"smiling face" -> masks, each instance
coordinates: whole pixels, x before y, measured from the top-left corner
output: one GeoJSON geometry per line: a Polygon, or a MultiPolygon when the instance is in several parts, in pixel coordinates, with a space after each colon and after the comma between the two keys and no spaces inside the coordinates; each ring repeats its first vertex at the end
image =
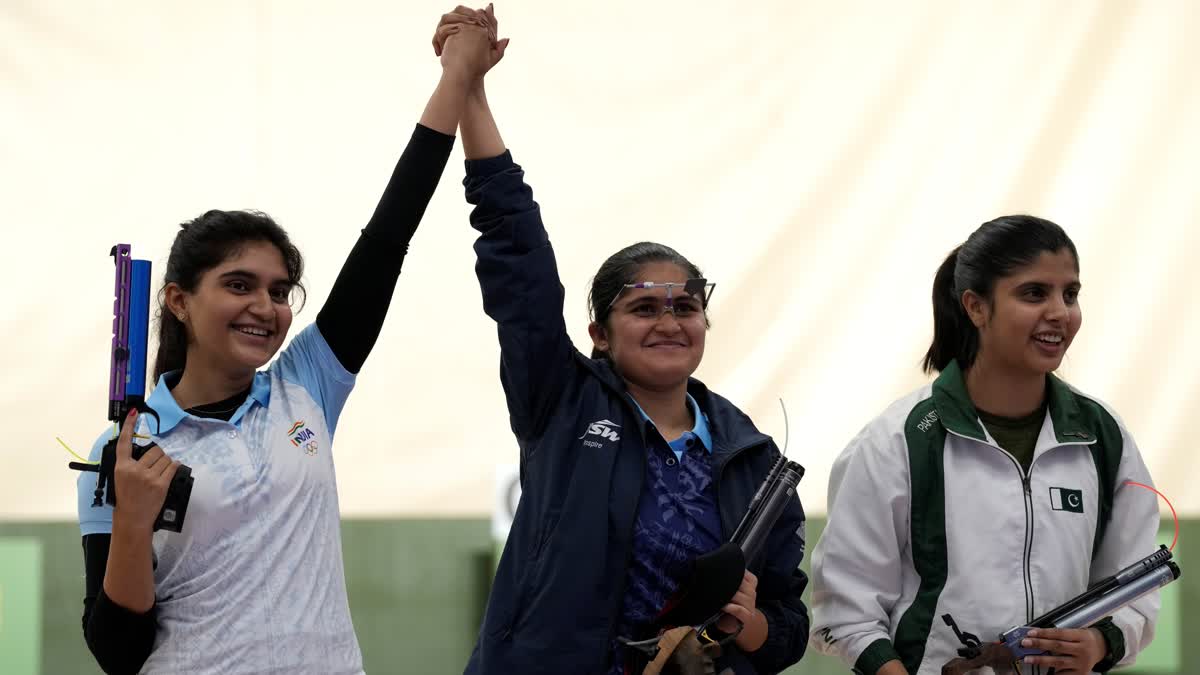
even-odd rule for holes
{"type": "Polygon", "coordinates": [[[688,278],[686,270],[671,262],[655,262],[642,265],[632,282],[676,283],[672,293],[673,311],[666,311],[666,288],[626,289],[618,296],[604,325],[593,323],[588,328],[596,348],[609,354],[618,372],[626,379],[646,389],[662,390],[681,385],[697,369],[703,356],[707,326],[702,298],[689,296],[681,290],[688,278]]]}
{"type": "Polygon", "coordinates": [[[1031,263],[995,281],[990,301],[969,290],[963,294],[963,304],[971,320],[979,330],[980,345],[979,358],[993,366],[1015,374],[1047,374],[1057,369],[1080,327],[1083,315],[1078,300],[1080,285],[1077,262],[1073,254],[1065,248],[1054,252],[1043,252],[1031,263]]]}
{"type": "Polygon", "coordinates": [[[202,274],[193,293],[185,291],[174,283],[166,287],[166,306],[187,325],[188,339],[187,363],[189,368],[195,366],[212,368],[232,374],[251,373],[269,362],[281,346],[292,321],[290,301],[292,286],[281,252],[275,245],[262,241],[251,241],[241,246],[227,259],[202,274]]]}

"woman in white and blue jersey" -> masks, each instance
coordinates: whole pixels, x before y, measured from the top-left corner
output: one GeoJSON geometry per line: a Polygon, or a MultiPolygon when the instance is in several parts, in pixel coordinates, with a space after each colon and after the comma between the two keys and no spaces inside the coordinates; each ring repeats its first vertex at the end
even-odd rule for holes
{"type": "MultiPolygon", "coordinates": [[[[129,430],[119,440],[113,481],[120,495],[117,506],[92,507],[95,474],[82,474],[78,488],[86,574],[83,628],[87,645],[107,673],[362,673],[362,659],[349,612],[341,551],[338,502],[331,445],[340,412],[381,329],[408,244],[437,185],[449,155],[470,82],[486,69],[489,41],[473,31],[449,38],[442,59],[443,74],[375,211],[349,255],[314,323],[302,329],[274,361],[294,318],[291,301],[301,289],[302,257],[283,229],[262,213],[210,211],[182,225],[172,245],[160,299],[159,346],[154,368],[157,384],[146,403],[158,413],[124,426],[152,438],[154,445],[139,461],[131,459],[129,430]],[[169,482],[180,462],[193,468],[194,486],[181,533],[152,531],[169,482]]],[[[97,460],[111,432],[103,433],[92,449],[97,460]]]]}

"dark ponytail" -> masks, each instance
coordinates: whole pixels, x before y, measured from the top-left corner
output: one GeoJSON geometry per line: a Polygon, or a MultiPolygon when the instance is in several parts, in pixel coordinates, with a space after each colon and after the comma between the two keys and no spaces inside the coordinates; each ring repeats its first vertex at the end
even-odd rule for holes
{"type": "MultiPolygon", "coordinates": [[[[644,265],[659,262],[667,262],[675,264],[686,272],[689,278],[698,278],[703,276],[699,268],[676,250],[664,245],[652,242],[640,242],[624,248],[610,256],[601,266],[593,278],[589,295],[589,319],[606,327],[611,313],[611,305],[627,284],[635,282],[639,271],[644,265]]],[[[606,352],[593,348],[591,357],[595,359],[603,358],[607,359],[611,356],[606,352]]]]}
{"type": "Polygon", "coordinates": [[[956,358],[961,357],[972,361],[978,350],[978,334],[967,315],[959,297],[955,294],[954,274],[961,245],[950,253],[937,270],[933,285],[932,300],[934,320],[934,332],[933,341],[923,361],[924,372],[940,371],[956,358]]]}
{"type": "Polygon", "coordinates": [[[262,242],[273,244],[281,253],[290,282],[303,298],[304,289],[300,282],[303,271],[303,258],[285,231],[266,214],[254,211],[231,211],[211,210],[193,220],[183,223],[172,244],[164,275],[163,286],[158,295],[158,345],[152,377],[157,381],[163,373],[183,369],[186,364],[188,341],[186,326],[165,306],[165,288],[172,282],[189,294],[195,291],[203,274],[233,256],[247,243],[262,242]]]}
{"type": "Polygon", "coordinates": [[[1078,255],[1074,243],[1060,226],[1050,221],[1027,215],[1004,216],[985,223],[969,236],[966,242],[953,250],[939,267],[935,275],[932,294],[934,325],[933,340],[923,360],[923,371],[930,372],[943,370],[955,359],[964,371],[973,364],[979,352],[979,334],[962,305],[962,294],[969,289],[990,302],[996,281],[1033,262],[1043,252],[1053,253],[1067,249],[1074,259],[1077,273],[1079,268],[1078,255]]]}

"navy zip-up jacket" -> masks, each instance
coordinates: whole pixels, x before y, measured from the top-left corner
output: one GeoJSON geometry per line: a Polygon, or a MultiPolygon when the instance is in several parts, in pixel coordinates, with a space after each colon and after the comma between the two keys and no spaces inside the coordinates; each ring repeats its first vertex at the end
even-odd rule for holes
{"type": "MultiPolygon", "coordinates": [[[[472,674],[600,674],[606,671],[632,548],[632,532],[647,464],[644,420],[608,361],[588,359],[570,342],[562,313],[564,294],[551,245],[522,170],[507,152],[497,158],[468,161],[465,184],[472,224],[481,234],[474,247],[485,312],[497,322],[501,353],[501,379],[520,452],[522,495],[496,574],[478,641],[464,672],[472,674]],[[586,433],[599,422],[609,433],[586,433]]],[[[764,554],[748,566],[758,577],[757,606],[768,619],[768,637],[761,649],[746,655],[731,644],[719,664],[741,675],[779,672],[801,659],[809,636],[809,618],[800,596],[808,580],[798,567],[804,553],[804,514],[798,499],[791,501],[771,533],[764,554]]],[[[779,453],[771,438],[759,432],[744,413],[693,378],[687,388],[707,415],[713,439],[712,467],[718,506],[725,537],[731,535],[779,453]]]]}

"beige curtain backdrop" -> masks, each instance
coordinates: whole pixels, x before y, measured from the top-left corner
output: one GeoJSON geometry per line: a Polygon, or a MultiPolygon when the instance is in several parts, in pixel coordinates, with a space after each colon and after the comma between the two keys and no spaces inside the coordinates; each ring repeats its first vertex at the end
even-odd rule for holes
{"type": "MultiPolygon", "coordinates": [[[[578,345],[587,348],[585,298],[588,280],[608,254],[636,240],[674,244],[717,282],[709,343],[699,377],[747,411],[764,431],[783,438],[782,397],[792,424],[789,455],[809,468],[800,493],[810,513],[824,513],[828,468],[847,441],[888,403],[926,380],[917,365],[931,335],[930,286],[937,263],[979,223],[1004,213],[1029,212],[1059,221],[1074,237],[1081,254],[1085,323],[1062,369],[1067,380],[1114,405],[1134,432],[1154,477],[1184,513],[1200,515],[1197,417],[1200,413],[1200,319],[1197,314],[1200,195],[1199,3],[1188,0],[1011,2],[580,2],[509,0],[496,6],[510,53],[488,81],[502,131],[541,202],[566,287],[566,319],[578,345]]],[[[307,255],[309,300],[294,329],[313,320],[361,226],[366,222],[440,72],[429,39],[448,2],[88,2],[0,0],[0,202],[4,231],[0,413],[5,431],[0,519],[74,518],[76,481],[55,435],[84,452],[103,427],[113,271],[106,251],[119,240],[154,261],[158,281],[176,224],[212,207],[264,209],[287,227],[307,255]]],[[[334,447],[345,515],[482,515],[491,511],[493,474],[517,457],[500,389],[494,325],[482,314],[457,149],[407,259],[384,332],[342,417],[334,447]]]]}

